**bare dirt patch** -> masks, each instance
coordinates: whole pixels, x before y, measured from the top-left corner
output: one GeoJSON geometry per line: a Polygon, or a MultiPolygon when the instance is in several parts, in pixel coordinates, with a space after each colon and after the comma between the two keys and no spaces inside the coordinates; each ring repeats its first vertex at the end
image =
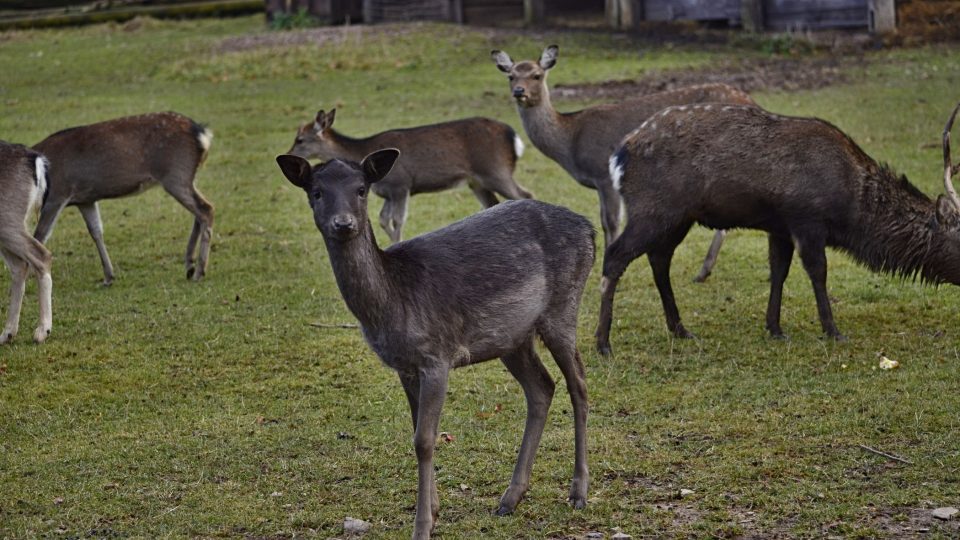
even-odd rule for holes
{"type": "Polygon", "coordinates": [[[567,85],[555,85],[554,92],[559,96],[572,99],[596,99],[615,100],[692,85],[708,83],[727,83],[747,92],[762,91],[793,91],[819,89],[828,86],[850,82],[853,66],[862,67],[865,61],[863,57],[832,56],[831,57],[771,58],[729,61],[706,68],[696,68],[673,71],[656,72],[634,79],[567,85]]]}

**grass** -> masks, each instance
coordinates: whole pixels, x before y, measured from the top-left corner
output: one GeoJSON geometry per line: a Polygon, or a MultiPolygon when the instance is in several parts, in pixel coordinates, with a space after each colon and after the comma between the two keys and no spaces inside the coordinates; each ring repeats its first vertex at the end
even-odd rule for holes
{"type": "MultiPolygon", "coordinates": [[[[218,208],[209,276],[201,284],[185,281],[180,259],[191,221],[186,212],[160,190],[102,204],[106,240],[119,275],[112,288],[100,288],[100,263],[77,211],[65,211],[48,245],[54,253],[54,334],[42,347],[28,342],[36,318],[35,285],[30,285],[19,338],[0,350],[0,537],[329,537],[339,535],[346,515],[372,521],[374,537],[406,537],[412,528],[416,473],[406,401],[394,375],[377,361],[356,330],[313,327],[310,322],[351,323],[302,194],[283,179],[272,158],[290,147],[296,127],[322,108],[338,107],[337,127],[352,135],[473,115],[496,117],[521,129],[503,78],[486,56],[491,48],[502,48],[518,59],[535,55],[550,41],[562,45],[552,84],[630,78],[649,70],[706,65],[730,55],[761,53],[721,46],[659,47],[597,32],[502,32],[429,24],[378,27],[377,32],[347,32],[321,45],[226,51],[224,39],[268,33],[260,18],[159,22],[0,34],[0,139],[32,143],[63,127],[152,110],[176,109],[210,125],[216,134],[211,155],[198,177],[199,187],[218,208]]],[[[690,284],[711,235],[698,228],[681,247],[674,262],[675,287],[684,322],[700,339],[680,342],[669,338],[647,264],[638,260],[621,281],[612,338],[617,356],[605,360],[592,352],[600,263],[590,279],[581,314],[580,333],[591,399],[589,442],[592,482],[588,509],[574,512],[564,503],[572,468],[573,434],[568,397],[558,391],[536,463],[532,489],[513,517],[491,515],[511,473],[526,411],[519,387],[497,362],[458,371],[452,378],[440,429],[453,435],[436,453],[441,506],[438,538],[578,538],[593,530],[611,534],[614,526],[637,537],[897,537],[928,527],[931,538],[957,535],[956,523],[934,523],[928,509],[960,503],[960,378],[957,329],[960,292],[952,286],[934,288],[870,273],[840,253],[831,253],[829,284],[839,328],[852,338],[844,344],[822,340],[808,280],[797,264],[785,288],[783,323],[792,341],[775,343],[764,335],[766,243],[762,235],[745,231],[730,235],[715,273],[705,285],[690,284]],[[904,457],[909,466],[865,452],[862,444],[904,457]],[[876,369],[880,353],[901,362],[894,372],[876,369]]],[[[889,162],[931,196],[940,192],[939,134],[960,80],[960,47],[937,47],[870,52],[847,85],[791,94],[757,93],[758,102],[779,113],[822,116],[845,130],[872,155],[889,162]]],[[[597,199],[530,146],[515,176],[543,200],[561,203],[597,221],[597,199]]],[[[468,189],[413,198],[407,236],[435,229],[479,209],[468,189]]],[[[558,101],[564,111],[586,104],[558,101]]]]}

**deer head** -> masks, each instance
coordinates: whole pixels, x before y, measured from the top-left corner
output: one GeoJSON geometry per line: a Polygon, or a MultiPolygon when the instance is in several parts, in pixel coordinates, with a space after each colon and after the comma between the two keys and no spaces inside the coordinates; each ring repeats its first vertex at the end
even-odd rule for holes
{"type": "Polygon", "coordinates": [[[555,65],[558,52],[558,45],[551,45],[546,47],[537,62],[525,61],[514,63],[507,53],[497,50],[491,51],[491,56],[499,70],[507,74],[510,84],[511,92],[519,107],[534,107],[549,99],[546,83],[547,71],[555,65]]]}

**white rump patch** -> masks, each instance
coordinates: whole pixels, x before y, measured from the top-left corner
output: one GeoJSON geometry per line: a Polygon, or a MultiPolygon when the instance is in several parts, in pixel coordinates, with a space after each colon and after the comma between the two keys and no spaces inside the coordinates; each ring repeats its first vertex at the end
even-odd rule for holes
{"type": "Polygon", "coordinates": [[[514,146],[515,156],[518,158],[522,156],[525,150],[525,146],[522,140],[519,136],[515,134],[514,137],[514,146]]]}
{"type": "Polygon", "coordinates": [[[32,194],[30,203],[31,207],[41,204],[48,187],[47,171],[49,164],[46,158],[42,156],[37,156],[35,164],[36,174],[35,185],[35,189],[32,194]]]}
{"type": "Polygon", "coordinates": [[[213,132],[209,128],[205,128],[198,136],[198,140],[204,151],[204,153],[208,152],[213,138],[213,132]]]}
{"type": "Polygon", "coordinates": [[[609,175],[614,189],[619,193],[621,189],[621,180],[624,174],[624,170],[622,165],[617,158],[617,153],[614,153],[609,159],[609,175]]]}

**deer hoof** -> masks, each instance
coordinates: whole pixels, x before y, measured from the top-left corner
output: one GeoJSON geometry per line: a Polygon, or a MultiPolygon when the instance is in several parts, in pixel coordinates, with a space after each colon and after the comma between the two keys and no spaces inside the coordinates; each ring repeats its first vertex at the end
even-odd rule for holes
{"type": "Polygon", "coordinates": [[[1,335],[0,336],[0,344],[6,344],[12,342],[13,339],[15,335],[15,333],[7,331],[6,331],[1,335]]]}
{"type": "Polygon", "coordinates": [[[570,497],[570,501],[574,508],[574,509],[578,510],[582,509],[586,507],[587,503],[586,499],[583,497],[570,497]]]}
{"type": "Polygon", "coordinates": [[[189,280],[193,278],[195,274],[195,268],[193,267],[188,267],[186,271],[186,278],[189,280]]]}
{"type": "Polygon", "coordinates": [[[501,504],[495,512],[495,515],[501,517],[509,515],[514,512],[514,508],[510,508],[502,504],[501,504]]]}
{"type": "Polygon", "coordinates": [[[34,333],[34,342],[38,344],[43,343],[51,333],[51,329],[49,328],[38,327],[34,333]]]}
{"type": "Polygon", "coordinates": [[[597,343],[596,347],[597,351],[601,356],[608,357],[612,356],[612,349],[609,344],[605,344],[597,343]]]}
{"type": "Polygon", "coordinates": [[[678,323],[676,327],[672,331],[673,335],[677,338],[684,339],[692,339],[696,337],[693,333],[689,332],[683,325],[678,323]]]}
{"type": "Polygon", "coordinates": [[[787,335],[781,332],[771,332],[771,333],[770,337],[775,340],[784,341],[788,341],[791,339],[787,335]]]}

